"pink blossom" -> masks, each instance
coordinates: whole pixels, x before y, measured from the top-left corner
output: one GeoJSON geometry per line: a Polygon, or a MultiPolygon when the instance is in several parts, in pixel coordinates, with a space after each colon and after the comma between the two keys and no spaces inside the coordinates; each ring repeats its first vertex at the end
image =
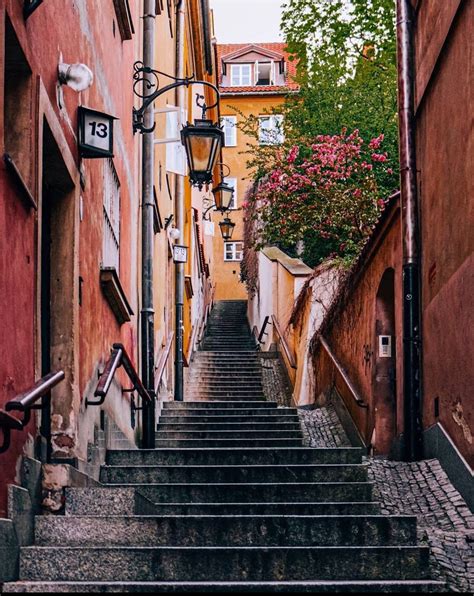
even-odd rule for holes
{"type": "Polygon", "coordinates": [[[382,133],[377,137],[372,139],[368,145],[370,149],[379,149],[384,139],[384,134],[382,133]]]}

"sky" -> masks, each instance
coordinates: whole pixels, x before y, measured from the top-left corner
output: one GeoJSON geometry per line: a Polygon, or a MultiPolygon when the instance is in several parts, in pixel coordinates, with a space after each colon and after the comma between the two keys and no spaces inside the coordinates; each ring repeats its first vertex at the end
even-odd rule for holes
{"type": "Polygon", "coordinates": [[[281,5],[284,0],[210,0],[210,4],[213,9],[216,35],[218,43],[263,42],[273,42],[283,41],[280,30],[281,5]]]}

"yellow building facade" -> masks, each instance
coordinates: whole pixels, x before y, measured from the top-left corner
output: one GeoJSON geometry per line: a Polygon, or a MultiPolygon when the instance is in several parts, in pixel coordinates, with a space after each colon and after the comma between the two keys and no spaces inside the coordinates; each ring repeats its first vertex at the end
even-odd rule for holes
{"type": "Polygon", "coordinates": [[[289,61],[283,43],[270,43],[266,44],[229,44],[217,45],[217,66],[221,98],[220,115],[225,132],[225,146],[223,150],[224,173],[228,175],[225,181],[234,186],[235,191],[232,209],[225,214],[236,224],[231,241],[223,242],[218,225],[222,218],[220,214],[214,212],[212,216],[214,231],[211,262],[211,268],[216,300],[247,300],[246,285],[241,281],[240,270],[240,263],[242,256],[244,232],[244,212],[242,207],[251,179],[245,153],[251,145],[257,142],[255,138],[245,133],[241,128],[242,122],[251,115],[260,118],[260,137],[258,143],[278,142],[283,139],[283,121],[278,116],[278,106],[282,105],[288,92],[295,91],[298,87],[293,81],[295,64],[289,61]]]}

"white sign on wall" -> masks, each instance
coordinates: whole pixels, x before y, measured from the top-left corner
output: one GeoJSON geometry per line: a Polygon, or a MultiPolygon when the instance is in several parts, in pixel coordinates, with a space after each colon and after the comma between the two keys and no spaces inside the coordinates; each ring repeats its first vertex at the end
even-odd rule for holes
{"type": "Polygon", "coordinates": [[[98,158],[113,157],[113,123],[116,118],[110,115],[81,106],[78,109],[79,145],[79,149],[81,157],[86,158],[98,158]]]}

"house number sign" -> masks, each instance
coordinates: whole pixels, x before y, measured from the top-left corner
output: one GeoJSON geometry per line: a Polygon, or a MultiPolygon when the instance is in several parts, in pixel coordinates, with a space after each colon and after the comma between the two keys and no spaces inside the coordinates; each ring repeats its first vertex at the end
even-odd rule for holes
{"type": "Polygon", "coordinates": [[[113,157],[113,122],[116,118],[107,114],[81,106],[80,105],[78,114],[79,132],[79,151],[82,158],[98,158],[113,157]]]}
{"type": "Polygon", "coordinates": [[[173,248],[173,259],[174,263],[186,263],[187,261],[187,248],[186,246],[178,245],[174,245],[173,248]]]}

